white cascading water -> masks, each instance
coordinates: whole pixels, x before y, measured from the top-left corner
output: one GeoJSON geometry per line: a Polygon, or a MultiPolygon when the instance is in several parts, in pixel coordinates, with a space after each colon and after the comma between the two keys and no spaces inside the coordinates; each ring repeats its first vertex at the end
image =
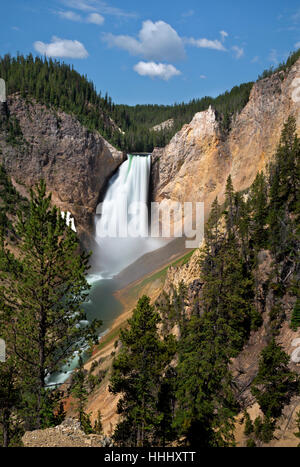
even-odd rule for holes
{"type": "MultiPolygon", "coordinates": [[[[156,238],[152,239],[148,234],[149,221],[148,216],[148,200],[151,165],[151,156],[135,156],[129,155],[127,160],[122,164],[117,173],[111,180],[103,203],[97,207],[97,213],[102,212],[102,216],[96,215],[95,219],[97,251],[93,251],[93,269],[95,273],[87,277],[88,282],[96,288],[102,283],[112,278],[143,255],[161,247],[166,243],[166,239],[156,238]],[[103,237],[103,233],[116,232],[116,238],[103,237]],[[129,224],[129,231],[125,231],[129,224]]],[[[79,356],[77,351],[57,373],[50,375],[46,378],[47,385],[58,386],[66,381],[78,365],[79,356]]],[[[91,299],[86,305],[97,310],[101,307],[101,303],[93,303],[91,299]]],[[[80,324],[84,326],[88,323],[84,321],[80,324]]],[[[103,335],[109,330],[107,329],[101,333],[103,335]]]]}
{"type": "Polygon", "coordinates": [[[129,155],[127,160],[122,164],[117,173],[111,180],[103,203],[97,207],[97,213],[102,213],[100,218],[98,214],[95,219],[96,239],[99,248],[94,258],[100,266],[100,276],[105,278],[114,276],[146,253],[161,247],[162,243],[161,239],[151,239],[148,235],[148,200],[151,165],[151,156],[135,156],[129,155]]]}

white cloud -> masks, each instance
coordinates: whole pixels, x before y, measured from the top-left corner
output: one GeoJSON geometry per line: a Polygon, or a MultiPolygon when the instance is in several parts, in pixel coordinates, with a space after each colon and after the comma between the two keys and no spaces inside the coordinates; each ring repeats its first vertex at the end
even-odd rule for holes
{"type": "Polygon", "coordinates": [[[222,30],[221,32],[220,30],[221,39],[222,37],[222,42],[226,41],[225,40],[229,35],[227,32],[222,30]]]}
{"type": "Polygon", "coordinates": [[[172,27],[163,21],[152,22],[151,20],[146,20],[143,24],[137,39],[131,36],[123,35],[104,34],[103,39],[111,47],[117,47],[127,51],[134,56],[138,55],[142,56],[148,60],[152,60],[159,61],[163,60],[170,61],[176,61],[185,58],[185,53],[183,41],[172,27]]]}
{"type": "Polygon", "coordinates": [[[276,49],[272,49],[269,55],[269,61],[273,63],[274,65],[278,65],[279,64],[279,60],[278,53],[276,49]]]}
{"type": "Polygon", "coordinates": [[[83,11],[93,11],[95,10],[94,1],[86,0],[62,0],[62,3],[72,8],[77,9],[83,11]]]}
{"type": "Polygon", "coordinates": [[[97,12],[106,15],[110,15],[120,17],[126,17],[131,18],[138,17],[136,13],[127,12],[119,8],[114,7],[110,6],[107,2],[99,0],[61,0],[62,3],[67,6],[81,11],[92,12],[97,12]]]}
{"type": "Polygon", "coordinates": [[[200,75],[200,79],[206,79],[207,78],[206,75],[200,75]]]}
{"type": "Polygon", "coordinates": [[[244,55],[244,49],[240,47],[236,46],[233,46],[232,49],[235,53],[236,58],[239,59],[243,57],[244,55]]]}
{"type": "Polygon", "coordinates": [[[86,21],[89,23],[100,25],[102,25],[104,22],[104,17],[98,13],[92,13],[87,17],[86,21]]]}
{"type": "Polygon", "coordinates": [[[41,54],[51,57],[64,58],[75,58],[82,59],[88,57],[88,53],[83,44],[76,40],[61,39],[55,36],[53,36],[49,44],[39,41],[35,41],[34,46],[35,50],[41,54]]]}
{"type": "Polygon", "coordinates": [[[185,18],[186,18],[194,16],[195,12],[195,11],[191,9],[187,11],[183,13],[182,12],[182,17],[185,18]]]}
{"type": "Polygon", "coordinates": [[[274,49],[273,48],[270,52],[270,53],[268,58],[270,62],[277,66],[282,61],[284,61],[288,59],[289,53],[287,52],[283,53],[279,53],[278,50],[274,49]]]}
{"type": "Polygon", "coordinates": [[[259,60],[259,56],[255,56],[251,61],[251,63],[257,63],[259,60]]]}
{"type": "Polygon", "coordinates": [[[61,18],[79,22],[83,20],[82,19],[80,15],[74,12],[70,11],[57,11],[56,14],[61,17],[61,18]]]}
{"type": "Polygon", "coordinates": [[[197,39],[192,38],[188,38],[184,40],[187,44],[200,48],[205,48],[217,50],[222,51],[226,51],[226,49],[222,43],[218,40],[210,40],[205,38],[197,39]]]}
{"type": "Polygon", "coordinates": [[[172,65],[168,64],[159,63],[151,62],[141,62],[134,66],[134,70],[141,76],[148,76],[152,78],[158,78],[167,81],[174,76],[178,76],[182,73],[172,65]]]}
{"type": "Polygon", "coordinates": [[[57,14],[60,18],[69,20],[77,22],[85,22],[94,24],[98,25],[102,25],[103,24],[105,20],[103,16],[98,13],[91,13],[86,17],[85,18],[78,14],[74,12],[70,11],[56,11],[53,13],[57,14]]]}
{"type": "Polygon", "coordinates": [[[298,23],[300,20],[300,9],[292,15],[291,19],[296,23],[298,23]]]}
{"type": "Polygon", "coordinates": [[[295,49],[299,49],[300,47],[300,41],[298,42],[294,45],[295,49]]]}

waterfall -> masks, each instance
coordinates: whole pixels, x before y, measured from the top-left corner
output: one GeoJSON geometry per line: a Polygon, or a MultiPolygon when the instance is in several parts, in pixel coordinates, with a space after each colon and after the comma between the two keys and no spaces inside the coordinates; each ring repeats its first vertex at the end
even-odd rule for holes
{"type": "MultiPolygon", "coordinates": [[[[116,318],[122,309],[121,305],[114,296],[117,281],[109,280],[146,253],[158,249],[166,243],[165,239],[158,238],[152,239],[148,234],[148,202],[151,165],[151,156],[136,156],[128,155],[128,159],[121,165],[118,171],[111,179],[103,202],[97,208],[95,219],[95,238],[97,247],[93,249],[92,262],[92,273],[86,278],[92,287],[88,301],[83,307],[87,314],[88,322],[99,317],[99,310],[101,313],[100,317],[107,326],[107,322],[116,318]],[[105,233],[116,235],[105,236],[105,233]]],[[[54,385],[59,386],[67,380],[78,365],[79,356],[77,352],[57,373],[48,376],[46,382],[49,386],[54,385]]],[[[103,335],[108,331],[107,327],[100,335],[103,335]]],[[[88,323],[84,321],[80,324],[84,326],[88,323]]],[[[144,273],[141,267],[141,275],[144,273]]]]}
{"type": "Polygon", "coordinates": [[[103,278],[111,277],[117,274],[145,253],[155,250],[161,246],[161,240],[148,237],[148,200],[151,165],[151,156],[136,156],[128,155],[128,159],[122,164],[117,173],[111,180],[103,202],[98,206],[95,219],[96,241],[98,245],[98,251],[94,253],[94,260],[93,269],[97,268],[103,278]]]}

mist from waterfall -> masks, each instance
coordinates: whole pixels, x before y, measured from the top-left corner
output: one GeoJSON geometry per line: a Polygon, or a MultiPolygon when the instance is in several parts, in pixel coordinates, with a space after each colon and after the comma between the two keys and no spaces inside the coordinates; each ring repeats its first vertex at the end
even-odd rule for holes
{"type": "MultiPolygon", "coordinates": [[[[127,160],[121,166],[118,171],[111,179],[103,202],[98,206],[97,213],[103,213],[95,215],[96,248],[93,249],[92,262],[92,273],[86,279],[92,287],[90,292],[89,299],[83,306],[87,316],[87,322],[81,322],[82,327],[96,318],[102,320],[104,326],[101,330],[101,335],[105,334],[114,320],[122,310],[122,304],[113,296],[118,287],[118,281],[114,277],[145,254],[162,247],[167,243],[166,239],[158,238],[152,238],[148,236],[149,224],[147,205],[148,205],[149,186],[151,167],[151,156],[133,156],[129,155],[127,160]],[[116,238],[103,237],[104,232],[116,232],[116,238]],[[127,231],[128,223],[130,227],[127,231]]],[[[78,365],[79,356],[77,351],[70,360],[58,372],[47,376],[47,385],[61,385],[67,380],[78,365]]]]}
{"type": "Polygon", "coordinates": [[[148,236],[149,225],[148,208],[149,185],[151,168],[151,156],[129,155],[127,160],[122,164],[117,173],[110,181],[103,203],[98,206],[95,221],[96,240],[98,247],[93,253],[93,270],[98,272],[94,277],[96,281],[99,273],[102,278],[113,277],[146,253],[160,248],[165,242],[160,239],[153,239],[148,236]]]}

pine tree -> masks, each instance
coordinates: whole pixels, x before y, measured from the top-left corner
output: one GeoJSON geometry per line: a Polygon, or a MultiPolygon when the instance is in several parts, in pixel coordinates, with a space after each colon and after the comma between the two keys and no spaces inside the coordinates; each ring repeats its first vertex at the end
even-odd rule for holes
{"type": "Polygon", "coordinates": [[[97,339],[96,328],[100,325],[96,321],[86,328],[79,325],[86,315],[81,311],[81,304],[86,299],[89,288],[85,276],[88,266],[88,254],[78,253],[79,245],[75,233],[65,224],[57,207],[51,207],[51,195],[47,196],[45,183],[41,182],[36,189],[30,192],[30,208],[27,216],[20,213],[17,227],[20,255],[17,262],[2,244],[2,254],[6,259],[6,269],[1,268],[0,277],[5,305],[4,319],[7,324],[6,335],[11,349],[17,360],[22,379],[23,395],[31,428],[40,428],[43,424],[43,413],[47,412],[45,406],[49,403],[50,393],[45,389],[47,375],[56,371],[69,360],[73,353],[81,348],[84,342],[91,343],[97,339]],[[8,320],[8,316],[14,317],[8,320]]]}
{"type": "Polygon", "coordinates": [[[249,201],[251,212],[251,235],[254,245],[257,250],[261,249],[266,248],[267,236],[267,228],[266,230],[268,211],[268,188],[266,179],[263,173],[258,173],[255,180],[252,185],[250,190],[249,201]]]}
{"type": "Polygon", "coordinates": [[[300,300],[298,297],[294,307],[291,320],[291,327],[295,332],[300,326],[300,300]]]}
{"type": "Polygon", "coordinates": [[[18,376],[19,376],[17,366],[13,357],[9,356],[5,363],[0,363],[0,379],[1,383],[0,388],[0,446],[5,447],[9,447],[13,445],[21,445],[21,436],[23,432],[18,420],[15,416],[18,410],[21,406],[22,399],[21,398],[21,382],[18,376]]]}
{"type": "Polygon", "coordinates": [[[271,250],[277,262],[281,261],[285,258],[296,258],[298,254],[299,242],[296,237],[296,231],[298,226],[299,216],[300,182],[300,140],[296,134],[296,122],[294,116],[289,118],[283,129],[280,144],[277,150],[274,161],[270,168],[270,175],[269,179],[270,187],[270,204],[268,222],[269,220],[270,233],[269,242],[271,250]],[[295,214],[295,222],[291,218],[290,213],[295,214]]]}
{"type": "Polygon", "coordinates": [[[91,434],[93,431],[89,414],[85,413],[85,408],[87,403],[88,397],[87,384],[82,355],[79,355],[79,367],[73,376],[72,386],[70,392],[73,397],[75,401],[73,405],[74,405],[79,422],[82,429],[86,434],[91,434]]]}
{"type": "Polygon", "coordinates": [[[159,394],[163,377],[163,373],[175,352],[175,343],[172,337],[161,339],[158,333],[158,328],[161,318],[150,303],[149,297],[144,296],[139,301],[132,317],[128,322],[128,329],[122,330],[120,336],[121,349],[118,357],[114,360],[110,386],[110,391],[114,394],[120,394],[121,398],[118,405],[118,413],[122,416],[121,421],[117,426],[114,436],[115,441],[122,446],[141,446],[151,445],[151,442],[160,423],[163,415],[158,408],[159,394]]]}
{"type": "Polygon", "coordinates": [[[297,388],[297,378],[295,374],[289,370],[288,366],[290,358],[276,342],[273,338],[269,345],[262,351],[259,366],[258,373],[251,386],[251,392],[256,398],[264,415],[270,419],[276,419],[281,415],[284,405],[288,403],[291,396],[297,388]]]}
{"type": "Polygon", "coordinates": [[[177,390],[176,394],[177,404],[175,421],[174,425],[178,433],[178,439],[184,439],[184,445],[202,447],[218,447],[231,446],[235,443],[233,433],[234,427],[234,417],[237,413],[231,386],[231,377],[228,367],[229,361],[226,348],[219,333],[218,323],[216,323],[207,316],[201,317],[193,316],[187,325],[179,343],[179,361],[177,369],[177,390]]]}
{"type": "Polygon", "coordinates": [[[101,412],[98,410],[97,414],[97,418],[94,423],[93,429],[93,433],[100,435],[104,434],[103,433],[102,418],[101,412]]]}
{"type": "Polygon", "coordinates": [[[227,232],[229,236],[233,234],[233,230],[235,222],[234,198],[234,194],[235,195],[231,176],[230,174],[227,180],[225,194],[225,207],[226,209],[225,213],[227,232]]]}
{"type": "MultiPolygon", "coordinates": [[[[297,418],[296,422],[298,430],[298,432],[294,433],[296,437],[300,439],[300,412],[297,413],[297,418]]],[[[299,448],[300,446],[300,442],[298,446],[299,448]]]]}

